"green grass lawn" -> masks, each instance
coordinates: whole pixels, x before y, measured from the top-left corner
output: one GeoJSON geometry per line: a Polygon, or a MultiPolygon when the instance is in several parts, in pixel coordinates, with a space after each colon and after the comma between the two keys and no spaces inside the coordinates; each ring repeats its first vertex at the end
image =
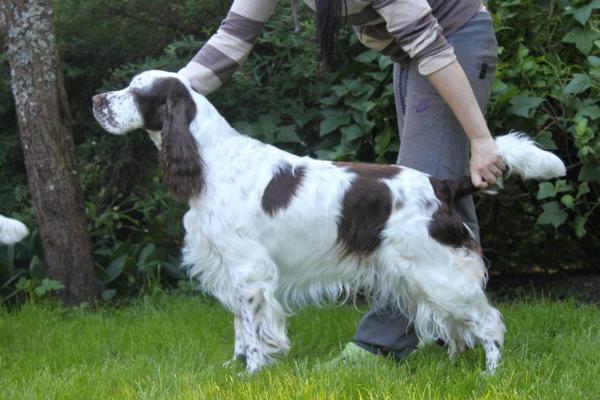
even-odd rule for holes
{"type": "Polygon", "coordinates": [[[362,312],[348,306],[306,310],[289,320],[292,352],[271,368],[252,377],[238,377],[241,366],[225,368],[221,364],[230,358],[233,347],[231,316],[219,304],[205,298],[161,295],[124,308],[109,308],[94,312],[62,309],[46,305],[27,305],[18,312],[0,313],[0,399],[382,399],[472,398],[477,399],[600,399],[600,310],[593,306],[542,301],[501,305],[508,331],[503,363],[495,377],[483,376],[484,360],[482,350],[468,351],[454,366],[447,358],[444,350],[434,345],[420,349],[402,364],[387,360],[377,365],[348,367],[323,371],[314,366],[338,352],[351,337],[362,312]]]}

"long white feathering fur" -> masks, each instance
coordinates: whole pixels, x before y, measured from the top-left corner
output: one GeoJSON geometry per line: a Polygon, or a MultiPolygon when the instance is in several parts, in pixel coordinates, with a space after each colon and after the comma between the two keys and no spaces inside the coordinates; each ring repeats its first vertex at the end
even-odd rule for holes
{"type": "Polygon", "coordinates": [[[5,217],[0,214],[0,243],[7,245],[17,243],[29,234],[28,229],[24,224],[19,221],[5,217]]]}
{"type": "MultiPolygon", "coordinates": [[[[164,125],[169,129],[184,125],[196,142],[193,156],[203,161],[203,191],[189,197],[189,209],[183,220],[186,235],[182,261],[190,276],[198,281],[200,289],[213,295],[234,314],[234,359],[244,360],[248,372],[253,373],[271,363],[275,355],[287,352],[290,346],[285,325],[288,314],[296,308],[352,297],[361,290],[371,294],[378,304],[402,312],[413,321],[418,335],[423,340],[443,340],[448,344],[450,357],[455,357],[466,348],[481,344],[485,349],[487,371],[491,373],[498,367],[505,329],[500,313],[490,305],[484,291],[487,272],[478,247],[466,231],[458,244],[452,244],[435,234],[435,221],[440,221],[440,232],[456,214],[452,231],[463,223],[456,213],[451,215],[441,196],[452,183],[438,181],[416,170],[387,166],[397,172],[388,176],[359,179],[359,173],[331,162],[293,155],[240,134],[231,127],[206,98],[192,90],[187,80],[179,75],[158,71],[149,71],[135,77],[128,88],[94,97],[94,113],[102,127],[116,135],[142,126],[150,133],[160,150],[167,148],[159,139],[173,139],[173,130],[161,137],[159,111],[151,109],[165,93],[176,93],[180,98],[165,103],[177,107],[187,104],[188,110],[174,115],[183,122],[164,125]],[[343,247],[342,222],[347,211],[367,218],[383,197],[389,201],[389,213],[382,222],[377,245],[370,253],[341,256],[343,247]],[[288,202],[275,212],[270,212],[262,202],[283,164],[289,166],[287,178],[296,186],[279,184],[279,188],[289,195],[288,202]],[[370,194],[373,207],[362,208],[346,203],[346,196],[362,183],[372,183],[355,198],[363,202],[370,194]]],[[[565,166],[557,157],[536,147],[532,141],[522,134],[512,133],[498,138],[499,153],[513,172],[526,179],[564,176],[565,166]]],[[[357,218],[356,229],[365,231],[368,224],[357,218]]]]}
{"type": "Polygon", "coordinates": [[[496,142],[499,148],[497,152],[504,160],[509,168],[509,173],[515,173],[524,179],[549,179],[566,175],[566,168],[562,160],[552,153],[540,149],[533,140],[529,138],[526,134],[519,132],[512,132],[496,138],[496,142]]]}

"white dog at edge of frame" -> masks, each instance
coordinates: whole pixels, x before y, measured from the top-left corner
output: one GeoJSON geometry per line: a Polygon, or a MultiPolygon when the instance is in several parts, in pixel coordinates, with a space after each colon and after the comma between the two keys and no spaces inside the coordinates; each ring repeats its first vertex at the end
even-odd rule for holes
{"type": "MultiPolygon", "coordinates": [[[[505,330],[500,312],[490,305],[484,291],[487,274],[479,247],[453,207],[457,199],[475,191],[469,178],[453,181],[440,181],[418,171],[398,166],[331,162],[296,156],[241,134],[234,130],[205,97],[193,91],[187,79],[175,73],[149,70],[135,77],[126,89],[94,96],[94,116],[105,130],[119,136],[140,127],[146,129],[159,150],[166,183],[174,194],[190,204],[184,218],[185,238],[183,265],[202,290],[214,296],[233,313],[235,334],[234,359],[245,361],[247,373],[254,373],[272,362],[276,355],[286,353],[290,346],[286,331],[286,318],[293,309],[355,295],[359,289],[368,292],[376,305],[401,311],[413,321],[418,336],[424,341],[442,340],[447,344],[450,357],[456,357],[467,348],[481,344],[486,352],[486,373],[494,373],[499,363],[505,330]]],[[[545,179],[565,175],[565,166],[558,157],[540,149],[524,135],[512,133],[496,139],[499,150],[511,173],[526,179],[545,179]]]]}
{"type": "Polygon", "coordinates": [[[0,215],[0,244],[9,245],[14,244],[20,241],[27,236],[29,232],[27,228],[24,224],[19,221],[9,218],[0,215]]]}

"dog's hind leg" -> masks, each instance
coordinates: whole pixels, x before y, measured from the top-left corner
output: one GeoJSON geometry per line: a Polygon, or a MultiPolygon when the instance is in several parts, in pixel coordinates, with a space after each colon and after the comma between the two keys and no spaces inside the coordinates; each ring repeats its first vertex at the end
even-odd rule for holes
{"type": "Polygon", "coordinates": [[[494,374],[499,364],[501,356],[501,352],[500,345],[498,342],[491,340],[484,340],[483,345],[486,355],[486,374],[490,375],[494,374]]]}
{"type": "Polygon", "coordinates": [[[482,289],[480,295],[465,297],[463,302],[455,300],[451,303],[442,304],[422,303],[419,308],[427,310],[422,314],[427,315],[428,322],[416,320],[416,326],[422,326],[435,332],[434,337],[439,337],[448,343],[448,354],[451,360],[456,360],[461,353],[468,347],[473,347],[477,344],[481,344],[485,350],[486,358],[486,373],[493,374],[499,365],[504,337],[505,328],[499,311],[489,305],[482,289]]]}
{"type": "Polygon", "coordinates": [[[456,357],[464,346],[473,348],[476,344],[482,344],[486,353],[486,369],[488,373],[493,373],[497,367],[500,359],[500,351],[503,343],[505,329],[500,313],[490,305],[484,291],[485,270],[481,257],[463,249],[448,251],[441,248],[434,262],[429,259],[420,260],[410,278],[409,286],[413,289],[411,299],[417,303],[414,319],[417,332],[422,339],[431,340],[443,339],[449,346],[449,354],[451,358],[456,357]]]}
{"type": "Polygon", "coordinates": [[[472,313],[468,319],[452,319],[452,323],[454,327],[452,335],[448,343],[448,353],[451,360],[455,360],[466,348],[465,336],[471,342],[471,346],[479,342],[484,349],[486,357],[486,374],[493,374],[496,370],[499,364],[501,356],[501,349],[503,344],[505,328],[499,311],[487,304],[480,311],[472,313]]]}
{"type": "Polygon", "coordinates": [[[499,311],[488,305],[488,312],[482,315],[481,318],[468,322],[471,330],[483,347],[486,355],[486,373],[491,375],[495,373],[501,358],[501,351],[504,340],[504,334],[506,329],[499,311]]]}

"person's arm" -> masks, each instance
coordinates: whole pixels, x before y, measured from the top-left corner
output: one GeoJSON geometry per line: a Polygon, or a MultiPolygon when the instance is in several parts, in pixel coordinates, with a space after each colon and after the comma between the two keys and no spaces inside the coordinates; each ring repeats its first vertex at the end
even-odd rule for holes
{"type": "Polygon", "coordinates": [[[496,154],[497,146],[490,132],[467,77],[457,60],[445,67],[427,76],[432,84],[449,106],[463,128],[471,143],[471,154],[470,169],[472,182],[476,187],[487,188],[489,184],[494,184],[507,168],[501,157],[496,154]]]}
{"type": "Polygon", "coordinates": [[[221,86],[226,80],[230,78],[243,62],[251,51],[267,20],[275,7],[277,0],[234,0],[231,9],[218,30],[207,42],[196,55],[179,73],[187,77],[195,90],[205,95],[209,94],[221,86]]]}
{"type": "Polygon", "coordinates": [[[450,107],[462,126],[471,143],[471,155],[470,168],[472,183],[479,188],[485,188],[494,183],[506,168],[500,157],[495,154],[497,147],[491,135],[467,77],[457,60],[452,47],[442,34],[442,30],[433,14],[428,2],[424,0],[374,0],[373,8],[384,18],[388,32],[411,58],[416,59],[420,74],[426,76],[450,107]]]}
{"type": "Polygon", "coordinates": [[[412,59],[417,61],[419,73],[426,76],[452,63],[456,58],[452,47],[442,33],[442,29],[437,21],[427,0],[374,0],[372,5],[375,10],[383,19],[390,36],[395,40],[408,55],[412,59]]]}

